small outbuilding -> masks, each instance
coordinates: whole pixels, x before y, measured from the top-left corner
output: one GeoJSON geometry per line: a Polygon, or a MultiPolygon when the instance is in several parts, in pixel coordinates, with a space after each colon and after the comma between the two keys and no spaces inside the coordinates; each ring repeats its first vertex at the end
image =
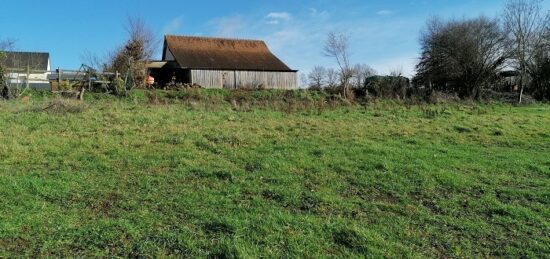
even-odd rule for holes
{"type": "Polygon", "coordinates": [[[48,76],[50,73],[50,57],[49,53],[29,52],[11,52],[3,52],[3,56],[0,59],[0,63],[6,70],[8,78],[8,84],[12,86],[19,86],[24,87],[28,85],[31,88],[49,88],[48,76]]]}
{"type": "Polygon", "coordinates": [[[178,83],[199,85],[204,88],[217,88],[234,89],[243,88],[284,89],[297,89],[297,70],[292,70],[269,50],[265,42],[257,40],[251,40],[216,38],[180,36],[166,35],[164,41],[164,45],[162,57],[162,61],[150,62],[149,67],[150,73],[161,86],[171,83],[178,83]]]}

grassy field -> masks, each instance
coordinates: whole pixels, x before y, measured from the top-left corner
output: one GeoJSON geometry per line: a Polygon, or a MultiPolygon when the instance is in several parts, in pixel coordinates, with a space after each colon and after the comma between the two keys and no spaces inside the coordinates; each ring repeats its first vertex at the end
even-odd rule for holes
{"type": "Polygon", "coordinates": [[[150,105],[143,98],[105,99],[89,96],[86,107],[51,109],[50,101],[35,98],[25,103],[20,101],[0,101],[0,257],[26,256],[173,256],[234,258],[273,257],[527,257],[538,258],[550,255],[550,105],[539,105],[518,107],[494,104],[474,105],[469,104],[407,105],[381,101],[362,106],[347,106],[299,111],[255,108],[237,109],[230,102],[216,107],[191,102],[150,105]]]}

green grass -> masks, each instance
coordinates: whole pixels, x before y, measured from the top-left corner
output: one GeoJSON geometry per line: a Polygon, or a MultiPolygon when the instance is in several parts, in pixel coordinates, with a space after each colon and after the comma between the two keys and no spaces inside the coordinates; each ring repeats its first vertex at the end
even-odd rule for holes
{"type": "MultiPolygon", "coordinates": [[[[450,104],[414,106],[382,101],[363,106],[346,106],[298,111],[248,107],[240,110],[229,103],[213,107],[175,101],[160,105],[148,105],[144,93],[139,93],[122,100],[89,94],[86,107],[48,110],[48,96],[33,99],[28,103],[0,100],[0,257],[127,256],[245,257],[310,257],[546,257],[550,252],[550,105],[516,107],[496,104],[474,105],[450,104]]],[[[223,101],[227,93],[213,92],[223,101]]]]}

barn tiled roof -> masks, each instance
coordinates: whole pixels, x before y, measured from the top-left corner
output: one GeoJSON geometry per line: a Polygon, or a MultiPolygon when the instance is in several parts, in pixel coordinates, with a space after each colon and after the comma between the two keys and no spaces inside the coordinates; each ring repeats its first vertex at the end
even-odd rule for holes
{"type": "Polygon", "coordinates": [[[182,36],[165,35],[163,59],[166,55],[167,48],[172,53],[177,62],[182,68],[201,69],[219,69],[269,71],[293,71],[269,50],[265,42],[257,40],[246,40],[182,36]]]}
{"type": "Polygon", "coordinates": [[[28,66],[32,70],[44,70],[44,71],[48,70],[49,53],[27,52],[2,52],[6,55],[0,58],[0,62],[4,67],[14,69],[27,69],[28,66]]]}

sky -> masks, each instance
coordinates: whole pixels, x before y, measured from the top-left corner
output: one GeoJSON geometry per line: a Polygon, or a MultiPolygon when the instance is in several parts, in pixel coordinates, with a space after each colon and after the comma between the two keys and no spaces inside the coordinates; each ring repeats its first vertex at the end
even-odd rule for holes
{"type": "MultiPolygon", "coordinates": [[[[293,0],[271,0],[194,1],[174,0],[156,1],[134,0],[61,0],[51,1],[9,0],[3,2],[0,11],[0,39],[10,38],[16,40],[16,49],[22,51],[34,51],[49,52],[53,68],[78,69],[83,62],[84,53],[93,53],[101,57],[106,56],[108,52],[123,44],[127,37],[125,26],[129,17],[142,17],[158,38],[158,52],[155,58],[161,59],[163,35],[168,34],[234,38],[247,38],[264,40],[275,54],[292,68],[306,73],[317,65],[334,67],[334,62],[322,54],[323,45],[328,32],[333,31],[343,32],[349,35],[351,62],[368,64],[382,74],[399,68],[407,76],[413,75],[419,52],[419,35],[428,19],[435,16],[446,18],[474,17],[481,14],[495,18],[501,11],[506,0],[293,0]]],[[[545,8],[550,7],[550,0],[543,2],[545,8]]]]}

